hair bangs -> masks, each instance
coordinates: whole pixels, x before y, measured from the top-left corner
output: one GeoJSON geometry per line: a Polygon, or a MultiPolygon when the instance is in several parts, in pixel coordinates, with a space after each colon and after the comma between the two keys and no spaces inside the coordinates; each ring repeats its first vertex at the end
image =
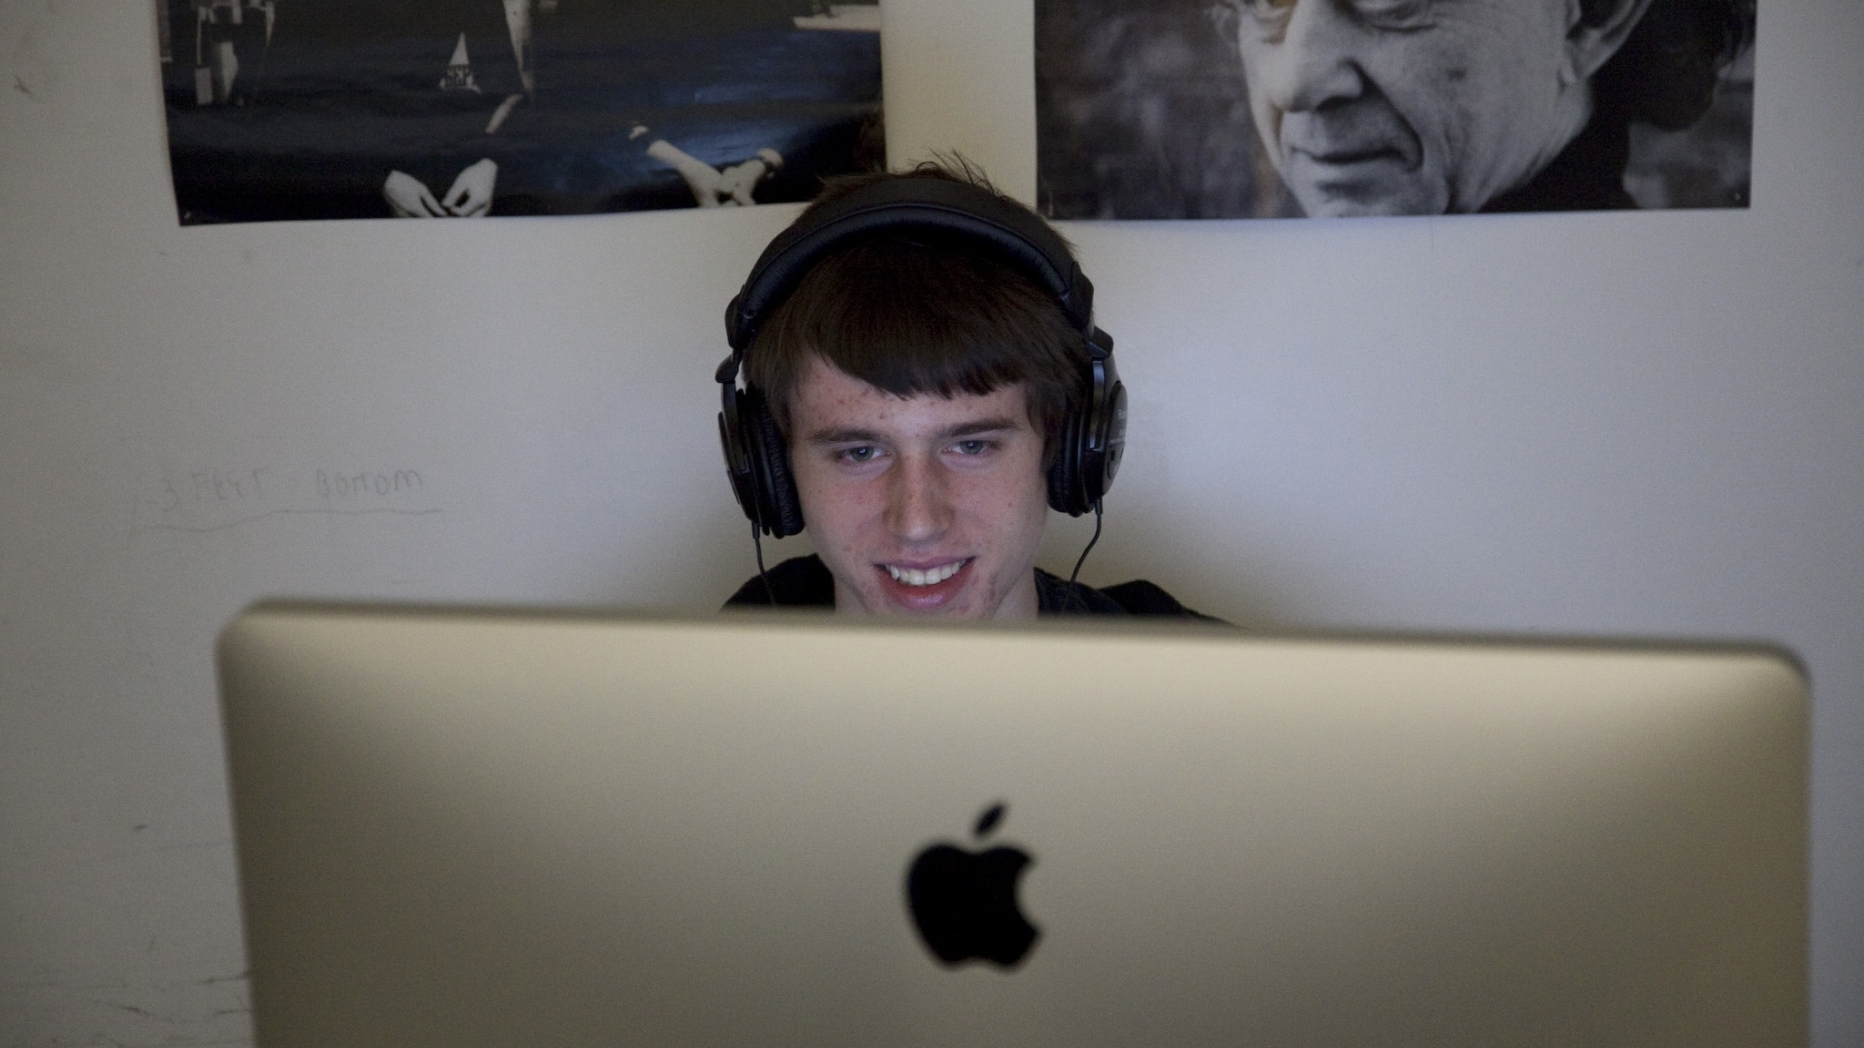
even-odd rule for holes
{"type": "MultiPolygon", "coordinates": [[[[878,238],[854,244],[816,264],[766,325],[752,360],[761,363],[758,385],[784,395],[796,387],[809,355],[817,356],[848,375],[895,396],[986,394],[1014,384],[1026,385],[1032,424],[1045,433],[1067,410],[1078,333],[1069,324],[1050,295],[1019,270],[960,246],[927,239],[878,238]]],[[[789,427],[787,395],[773,398],[772,408],[786,433],[789,427]]]]}
{"type": "MultiPolygon", "coordinates": [[[[1002,255],[960,234],[921,230],[877,231],[818,260],[759,328],[744,359],[744,380],[764,394],[771,414],[785,437],[791,436],[791,400],[815,358],[884,392],[900,397],[986,395],[1013,384],[1023,387],[1030,420],[1052,455],[1065,420],[1084,407],[1083,371],[1087,353],[1082,332],[1071,322],[1053,294],[1002,255]]],[[[924,164],[902,175],[870,174],[829,180],[813,209],[870,183],[898,178],[927,178],[968,183],[992,192],[1007,203],[1022,207],[993,189],[978,170],[960,158],[950,165],[924,164]]]]}
{"type": "Polygon", "coordinates": [[[912,241],[874,241],[856,246],[810,275],[838,286],[835,305],[810,317],[803,332],[808,348],[844,372],[895,396],[985,394],[1029,378],[1032,364],[1023,348],[1013,344],[1014,333],[1027,330],[1032,320],[1030,306],[1043,307],[1047,299],[1021,274],[974,255],[912,241]]]}

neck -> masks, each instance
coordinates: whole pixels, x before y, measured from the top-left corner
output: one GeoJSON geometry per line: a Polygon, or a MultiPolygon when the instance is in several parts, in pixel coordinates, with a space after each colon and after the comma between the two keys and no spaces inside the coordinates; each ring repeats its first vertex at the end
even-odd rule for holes
{"type": "Polygon", "coordinates": [[[1556,106],[1556,110],[1549,135],[1524,175],[1508,186],[1498,196],[1521,188],[1530,182],[1556,158],[1585,129],[1594,112],[1594,96],[1590,81],[1582,79],[1564,87],[1556,106]]]}

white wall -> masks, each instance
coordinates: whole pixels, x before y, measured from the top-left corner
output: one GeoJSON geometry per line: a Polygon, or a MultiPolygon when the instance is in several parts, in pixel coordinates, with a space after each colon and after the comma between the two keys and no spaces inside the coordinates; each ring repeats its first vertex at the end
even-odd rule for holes
{"type": "MultiPolygon", "coordinates": [[[[247,1018],[209,644],[220,624],[261,594],[626,604],[692,611],[711,607],[753,568],[716,456],[712,418],[722,302],[793,209],[426,224],[377,222],[177,229],[169,188],[149,5],[131,0],[0,0],[0,960],[0,1046],[244,1043],[247,1018]],[[418,491],[319,491],[324,475],[419,471],[418,491]]],[[[1864,1044],[1864,447],[1864,6],[1853,0],[1769,3],[1761,18],[1754,208],[1744,212],[1073,226],[1136,400],[1133,446],[1089,580],[1152,576],[1195,606],[1236,620],[1298,624],[1777,639],[1799,650],[1815,676],[1813,807],[1813,1029],[1820,1048],[1864,1044]]],[[[890,0],[886,84],[894,161],[955,145],[1025,196],[1034,183],[1029,10],[1000,0],[890,0]]],[[[1063,521],[1047,562],[1064,568],[1086,531],[1063,521]]]]}

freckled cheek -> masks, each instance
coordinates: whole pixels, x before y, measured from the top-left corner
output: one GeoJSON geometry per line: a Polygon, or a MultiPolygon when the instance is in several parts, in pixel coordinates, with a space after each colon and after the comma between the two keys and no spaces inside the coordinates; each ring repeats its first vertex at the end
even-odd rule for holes
{"type": "Polygon", "coordinates": [[[977,516],[994,520],[1000,520],[1028,514],[1032,490],[1041,490],[1045,500],[1045,488],[1033,489],[1021,479],[1002,476],[992,476],[983,478],[967,478],[967,482],[955,485],[953,489],[954,502],[977,516]]]}
{"type": "Polygon", "coordinates": [[[871,526],[884,512],[884,503],[877,495],[878,485],[856,483],[844,478],[834,477],[829,470],[800,465],[793,474],[807,525],[820,539],[835,535],[838,540],[850,538],[871,526]]]}
{"type": "Polygon", "coordinates": [[[838,511],[847,529],[852,532],[885,531],[889,505],[884,485],[878,484],[846,485],[838,494],[838,511]]]}

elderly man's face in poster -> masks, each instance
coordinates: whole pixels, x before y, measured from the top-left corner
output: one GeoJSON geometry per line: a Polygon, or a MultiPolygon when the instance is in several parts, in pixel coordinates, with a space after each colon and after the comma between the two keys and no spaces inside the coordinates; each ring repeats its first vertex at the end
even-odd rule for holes
{"type": "Polygon", "coordinates": [[[1265,145],[1288,187],[1310,216],[1468,212],[1531,179],[1585,125],[1591,105],[1586,79],[1610,56],[1600,35],[1580,22],[1580,0],[1232,0],[1252,112],[1265,145]]]}

